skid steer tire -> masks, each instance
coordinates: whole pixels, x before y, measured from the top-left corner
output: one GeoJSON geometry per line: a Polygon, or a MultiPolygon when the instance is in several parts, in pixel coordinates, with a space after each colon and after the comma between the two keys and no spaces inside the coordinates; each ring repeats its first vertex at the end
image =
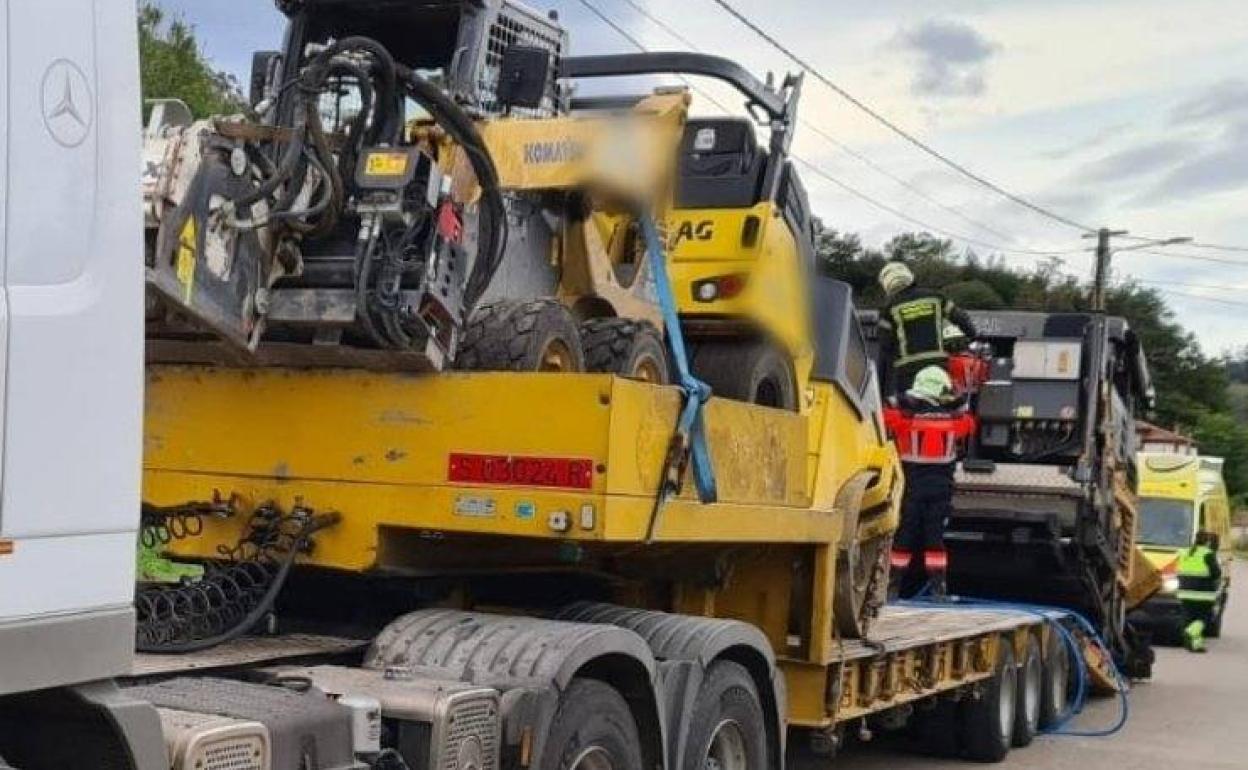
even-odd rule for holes
{"type": "Polygon", "coordinates": [[[746,402],[796,412],[799,405],[794,367],[784,354],[765,342],[710,341],[699,344],[693,354],[691,364],[694,375],[708,384],[714,395],[746,402]]]}
{"type": "Polygon", "coordinates": [[[1017,748],[1022,748],[1030,745],[1040,730],[1042,698],[1044,687],[1043,662],[1039,640],[1032,634],[1028,640],[1022,659],[1018,665],[1017,700],[1013,744],[1017,748]]]}
{"type": "Polygon", "coordinates": [[[644,764],[638,727],[626,701],[613,687],[594,679],[575,679],[563,693],[548,735],[541,763],[536,766],[548,770],[595,770],[600,767],[615,770],[642,770],[644,764]]]}
{"type": "Polygon", "coordinates": [[[998,652],[993,676],[980,684],[979,697],[969,697],[961,702],[958,717],[958,732],[964,758],[975,762],[994,763],[1004,760],[1011,748],[1015,724],[1018,676],[1012,646],[1006,638],[998,641],[998,652]]]}
{"type": "Polygon", "coordinates": [[[1069,709],[1072,672],[1069,652],[1063,638],[1055,635],[1051,641],[1043,662],[1043,684],[1041,696],[1040,729],[1047,730],[1056,727],[1067,715],[1069,709]]]}
{"type": "Polygon", "coordinates": [[[525,301],[504,300],[485,304],[475,310],[463,336],[457,359],[457,369],[485,371],[552,372],[583,372],[585,368],[581,339],[575,322],[569,311],[558,301],[549,298],[525,301]]]}
{"type": "Polygon", "coordinates": [[[741,664],[721,659],[712,664],[697,694],[689,729],[682,770],[703,770],[710,767],[729,768],[736,770],[770,770],[765,714],[757,687],[749,673],[741,664]]]}
{"type": "Polygon", "coordinates": [[[594,318],[581,323],[580,331],[587,371],[617,374],[623,377],[661,385],[671,384],[671,370],[662,337],[652,323],[623,318],[594,318]]]}

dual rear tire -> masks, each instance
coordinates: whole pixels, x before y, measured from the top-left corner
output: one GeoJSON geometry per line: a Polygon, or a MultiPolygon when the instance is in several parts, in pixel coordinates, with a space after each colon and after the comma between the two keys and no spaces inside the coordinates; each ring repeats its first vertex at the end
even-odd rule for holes
{"type": "Polygon", "coordinates": [[[976,695],[963,701],[958,716],[958,731],[963,756],[972,761],[991,763],[1003,761],[1013,744],[1017,713],[1019,674],[1012,645],[1004,638],[998,642],[998,652],[993,676],[982,685],[976,695]]]}
{"type": "Polygon", "coordinates": [[[959,757],[981,763],[994,763],[1004,760],[1011,748],[1029,746],[1043,727],[1050,727],[1064,714],[1069,667],[1060,641],[1055,640],[1051,646],[1061,654],[1042,655],[1039,639],[1031,635],[1019,659],[1007,637],[999,641],[993,676],[979,685],[975,693],[959,701],[940,700],[926,710],[915,713],[910,730],[912,743],[918,751],[933,756],[947,758],[959,757]],[[1055,718],[1046,711],[1054,706],[1052,693],[1048,692],[1053,678],[1061,683],[1061,699],[1055,718]]]}
{"type": "MultiPolygon", "coordinates": [[[[756,685],[745,667],[730,661],[719,661],[711,665],[699,690],[690,720],[685,754],[681,766],[685,770],[770,770],[765,713],[756,685]]],[[[539,767],[555,770],[644,770],[645,762],[639,728],[628,703],[611,685],[593,679],[575,679],[563,695],[551,728],[539,767]]]]}
{"type": "Polygon", "coordinates": [[[644,764],[638,727],[628,703],[613,687],[595,679],[575,679],[563,694],[550,731],[539,767],[551,770],[642,770],[644,764]]]}

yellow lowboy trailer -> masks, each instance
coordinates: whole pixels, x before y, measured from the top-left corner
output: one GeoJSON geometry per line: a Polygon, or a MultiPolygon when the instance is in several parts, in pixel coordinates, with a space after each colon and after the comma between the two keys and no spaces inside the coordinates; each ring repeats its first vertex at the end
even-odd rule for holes
{"type": "MultiPolygon", "coordinates": [[[[769,729],[724,740],[743,751],[767,745],[766,767],[781,767],[786,728],[806,728],[816,747],[834,748],[847,725],[865,729],[868,717],[890,727],[909,722],[931,751],[957,751],[978,759],[997,759],[1063,710],[1070,669],[1063,645],[1040,617],[1018,612],[886,607],[865,639],[845,639],[834,618],[839,582],[852,584],[863,604],[882,598],[883,560],[847,572],[844,553],[853,542],[887,544],[896,522],[901,486],[897,462],[874,413],[857,413],[837,384],[813,382],[805,415],[717,399],[707,405],[706,425],[720,495],[717,503],[701,503],[689,488],[659,507],[654,499],[681,400],[678,390],[602,375],[474,373],[421,376],[343,371],[259,370],[153,366],[148,371],[144,500],[152,509],[216,511],[197,518],[204,531],[173,543],[180,558],[220,558],[219,546],[246,541],[254,510],[333,512],[337,523],[322,530],[299,560],[300,572],[439,579],[449,586],[426,610],[397,622],[428,630],[407,635],[387,630],[374,642],[368,658],[379,667],[414,660],[413,645],[447,677],[445,666],[538,623],[564,633],[587,624],[609,624],[643,638],[650,650],[632,685],[618,672],[606,678],[623,691],[652,690],[656,708],[634,710],[639,732],[662,737],[651,750],[670,767],[687,766],[686,752],[718,751],[697,720],[719,672],[745,670],[769,729]],[[593,576],[602,581],[559,609],[522,588],[542,575],[593,576]],[[449,629],[474,652],[429,652],[449,629]],[[672,686],[671,670],[695,664],[700,673],[683,688],[672,686]],[[942,749],[942,739],[956,722],[968,723],[961,746],[942,749]],[[478,582],[500,576],[513,585],[501,594],[478,582]]],[[[504,713],[504,735],[514,735],[512,766],[539,766],[544,734],[556,729],[504,713]]],[[[147,658],[146,666],[169,672],[231,660],[228,643],[207,657],[147,658]]],[[[271,662],[309,652],[276,636],[260,659],[271,662]]],[[[459,670],[459,678],[509,691],[516,682],[459,670]]],[[[585,661],[574,673],[599,670],[585,661]]]]}

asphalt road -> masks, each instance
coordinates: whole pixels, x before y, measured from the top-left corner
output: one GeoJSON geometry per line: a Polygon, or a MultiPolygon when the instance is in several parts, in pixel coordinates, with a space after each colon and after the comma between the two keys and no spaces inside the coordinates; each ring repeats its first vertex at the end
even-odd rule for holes
{"type": "MultiPolygon", "coordinates": [[[[1136,685],[1130,695],[1130,717],[1125,729],[1108,738],[1039,737],[1031,747],[1013,751],[1000,767],[1006,770],[1096,770],[1103,768],[1129,768],[1133,770],[1243,770],[1248,767],[1248,562],[1239,562],[1235,568],[1233,596],[1221,639],[1209,641],[1209,653],[1199,656],[1177,648],[1158,648],[1153,680],[1136,685]]],[[[830,766],[838,770],[899,770],[969,767],[966,763],[917,757],[906,753],[895,743],[886,740],[848,747],[830,766]]],[[[1076,729],[1092,730],[1115,723],[1119,705],[1114,699],[1099,699],[1091,703],[1075,724],[1076,729]]],[[[809,770],[830,765],[801,758],[792,763],[798,770],[809,770]]]]}

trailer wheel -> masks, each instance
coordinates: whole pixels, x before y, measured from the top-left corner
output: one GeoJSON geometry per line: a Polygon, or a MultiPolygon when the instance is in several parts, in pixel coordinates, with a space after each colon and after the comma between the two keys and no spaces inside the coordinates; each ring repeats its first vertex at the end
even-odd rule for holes
{"type": "Polygon", "coordinates": [[[662,336],[652,323],[623,318],[595,318],[582,322],[580,329],[587,371],[609,373],[654,384],[671,384],[670,368],[662,336]]]}
{"type": "Polygon", "coordinates": [[[768,770],[768,754],[766,722],[760,696],[752,678],[744,667],[732,661],[721,660],[711,665],[696,698],[682,768],[688,770],[768,770]]]}
{"type": "Polygon", "coordinates": [[[486,371],[561,372],[580,372],[586,370],[580,335],[571,313],[558,301],[548,298],[528,301],[504,300],[483,305],[475,310],[465,330],[457,358],[457,366],[461,369],[486,371]]]}
{"type": "Polygon", "coordinates": [[[694,375],[708,384],[715,395],[740,401],[791,411],[799,409],[795,374],[791,363],[786,356],[773,346],[763,342],[752,343],[738,340],[726,341],[711,341],[700,343],[693,352],[691,365],[694,375]]]}
{"type": "Polygon", "coordinates": [[[954,701],[941,698],[929,709],[917,707],[910,724],[909,739],[914,751],[924,755],[936,758],[956,758],[960,752],[957,727],[959,704],[954,701]]]}
{"type": "Polygon", "coordinates": [[[615,689],[604,683],[593,679],[575,679],[562,696],[548,736],[542,762],[537,766],[554,770],[642,770],[644,765],[638,728],[626,701],[615,689]]]}
{"type": "Polygon", "coordinates": [[[958,727],[964,756],[973,761],[991,763],[1003,761],[1011,747],[1015,724],[1018,679],[1012,647],[1007,639],[1000,639],[997,646],[998,652],[993,676],[981,684],[979,696],[966,699],[961,704],[958,727]]]}
{"type": "Polygon", "coordinates": [[[1044,658],[1043,669],[1043,686],[1041,694],[1040,725],[1041,729],[1051,729],[1060,723],[1066,716],[1069,709],[1071,680],[1072,671],[1070,658],[1066,643],[1060,635],[1055,635],[1044,658]]]}
{"type": "Polygon", "coordinates": [[[1043,663],[1040,645],[1036,636],[1029,635],[1023,659],[1018,668],[1018,681],[1015,725],[1013,735],[1013,746],[1021,748],[1030,745],[1038,733],[1041,714],[1041,704],[1044,687],[1043,663]]]}

